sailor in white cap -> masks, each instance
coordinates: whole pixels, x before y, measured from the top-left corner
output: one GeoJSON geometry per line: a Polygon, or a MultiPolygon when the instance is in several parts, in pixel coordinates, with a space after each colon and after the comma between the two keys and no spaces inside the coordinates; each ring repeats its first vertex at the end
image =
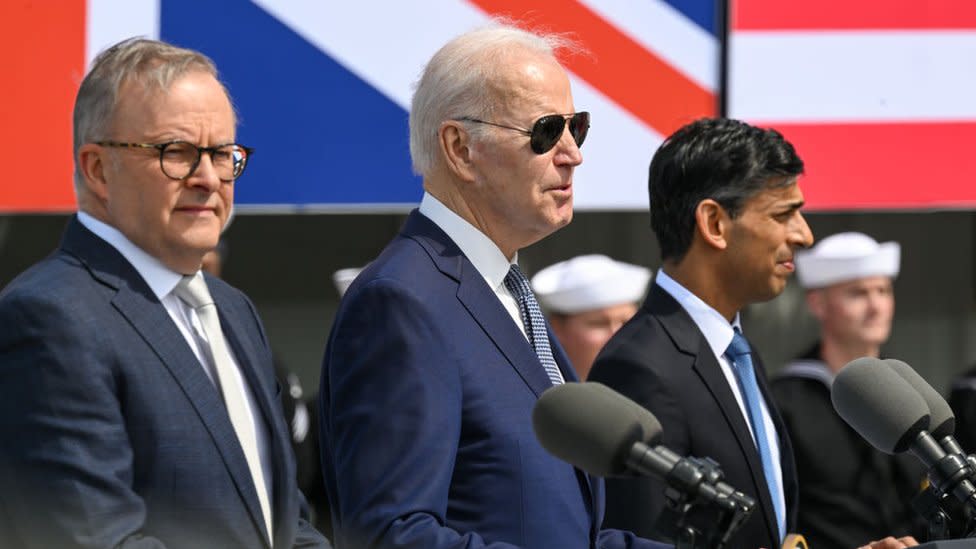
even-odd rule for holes
{"type": "Polygon", "coordinates": [[[900,245],[895,242],[879,243],[863,233],[843,232],[823,239],[813,248],[796,252],[797,279],[806,290],[806,303],[821,327],[821,340],[806,353],[786,366],[771,383],[772,391],[793,443],[800,488],[797,530],[803,533],[810,546],[819,549],[847,548],[890,535],[924,534],[910,506],[924,473],[914,459],[902,456],[889,456],[871,447],[837,415],[831,403],[830,388],[835,375],[850,361],[865,356],[877,358],[890,333],[895,305],[893,281],[900,271],[900,245]]]}
{"type": "Polygon", "coordinates": [[[614,260],[606,256],[594,254],[578,256],[552,265],[538,272],[530,281],[541,306],[547,311],[553,331],[567,353],[580,379],[585,380],[597,354],[615,332],[636,313],[639,302],[645,293],[651,274],[650,269],[614,260]]]}
{"type": "Polygon", "coordinates": [[[337,270],[333,274],[333,281],[340,299],[344,295],[346,291],[355,279],[363,269],[363,267],[352,267],[337,270]]]}

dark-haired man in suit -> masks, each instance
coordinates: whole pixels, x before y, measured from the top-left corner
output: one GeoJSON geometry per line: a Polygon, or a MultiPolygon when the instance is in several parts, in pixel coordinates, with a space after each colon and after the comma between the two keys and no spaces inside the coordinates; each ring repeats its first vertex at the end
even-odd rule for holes
{"type": "MultiPolygon", "coordinates": [[[[813,236],[800,211],[805,201],[796,180],[805,167],[793,148],[778,132],[727,119],[703,119],[688,124],[666,139],[652,159],[649,180],[651,224],[660,246],[663,263],[646,300],[636,316],[615,334],[597,359],[589,379],[609,385],[653,411],[663,426],[662,443],[680,454],[714,458],[722,467],[726,482],[757,500],[756,508],[728,545],[741,549],[778,548],[795,523],[796,479],[789,439],[769,395],[762,363],[742,334],[738,313],[747,305],[771,299],[780,294],[794,270],[794,251],[812,244],[813,236]]],[[[665,506],[664,486],[655,480],[608,480],[608,525],[630,529],[644,535],[664,535],[668,524],[657,522],[665,506]]]]}

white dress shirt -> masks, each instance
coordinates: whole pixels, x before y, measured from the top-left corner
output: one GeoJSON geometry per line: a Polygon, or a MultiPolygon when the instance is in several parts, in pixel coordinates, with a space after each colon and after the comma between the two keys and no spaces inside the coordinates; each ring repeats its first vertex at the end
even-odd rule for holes
{"type": "Polygon", "coordinates": [[[487,236],[431,195],[425,192],[418,211],[432,221],[449,236],[471,262],[494,292],[523,334],[528,339],[527,330],[523,323],[517,301],[508,290],[504,282],[512,264],[517,264],[518,253],[510,260],[505,257],[496,244],[487,236]]]}

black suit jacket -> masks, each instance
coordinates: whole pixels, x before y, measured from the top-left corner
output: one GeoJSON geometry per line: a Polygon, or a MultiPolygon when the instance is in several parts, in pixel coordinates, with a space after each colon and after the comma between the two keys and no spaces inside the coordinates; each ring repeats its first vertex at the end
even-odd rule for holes
{"type": "MultiPolygon", "coordinates": [[[[188,547],[265,549],[270,546],[247,463],[220,395],[168,313],[139,274],[116,249],[71,218],[59,250],[17,278],[0,293],[0,441],[0,543],[2,547],[35,548],[137,548],[188,547]]],[[[221,325],[254,397],[268,432],[268,448],[273,465],[272,509],[275,547],[328,547],[328,543],[299,515],[304,503],[295,482],[295,466],[272,367],[270,347],[252,304],[241,292],[210,276],[206,280],[219,312],[221,325]]]]}
{"type": "MultiPolygon", "coordinates": [[[[752,439],[747,421],[743,416],[718,362],[703,335],[690,316],[671,295],[655,284],[642,308],[609,342],[598,357],[588,379],[608,385],[647,408],[659,419],[663,428],[661,443],[681,455],[712,458],[719,462],[728,484],[756,499],[758,503],[750,517],[730,542],[729,547],[746,549],[779,548],[775,512],[766,486],[760,458],[752,439]]],[[[631,530],[640,535],[660,538],[662,533],[655,528],[655,523],[665,504],[663,482],[646,479],[610,479],[607,483],[607,504],[606,525],[631,530]]],[[[753,353],[758,381],[778,433],[787,513],[787,528],[792,532],[795,523],[797,488],[792,449],[781,418],[770,397],[761,360],[753,353]]]]}

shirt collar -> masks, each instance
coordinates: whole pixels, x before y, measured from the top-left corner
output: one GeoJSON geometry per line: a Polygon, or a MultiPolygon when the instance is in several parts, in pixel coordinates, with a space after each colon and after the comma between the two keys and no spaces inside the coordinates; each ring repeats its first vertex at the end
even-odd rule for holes
{"type": "Polygon", "coordinates": [[[742,330],[739,312],[736,314],[731,324],[717,311],[665,273],[663,269],[658,271],[655,283],[675,298],[690,316],[705,338],[716,357],[722,357],[733,339],[734,327],[742,330]]]}
{"type": "Polygon", "coordinates": [[[160,301],[174,289],[181,279],[183,275],[170,269],[157,259],[140,248],[126,237],[122,232],[84,212],[79,211],[77,215],[79,222],[97,236],[104,240],[121,254],[135,269],[144,280],[153,292],[160,301]]]}
{"type": "Polygon", "coordinates": [[[509,271],[512,264],[517,264],[518,255],[517,251],[511,261],[507,259],[498,247],[489,237],[446,206],[431,194],[425,192],[419,208],[420,213],[427,217],[446,233],[460,249],[486,281],[492,289],[498,288],[503,282],[509,271]]]}

